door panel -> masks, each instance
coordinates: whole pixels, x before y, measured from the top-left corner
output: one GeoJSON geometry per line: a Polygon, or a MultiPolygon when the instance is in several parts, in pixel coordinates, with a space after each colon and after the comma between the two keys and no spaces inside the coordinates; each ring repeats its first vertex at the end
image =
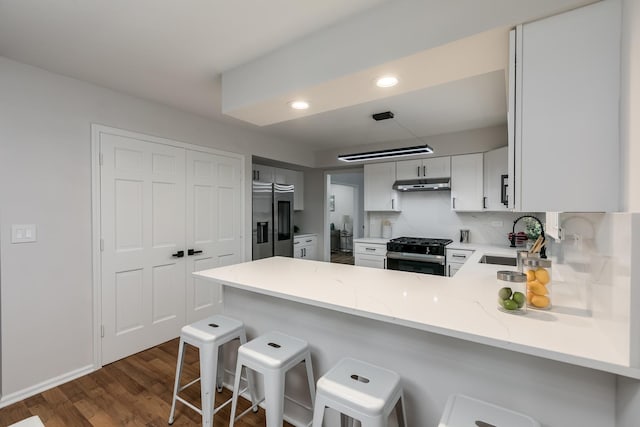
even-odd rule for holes
{"type": "Polygon", "coordinates": [[[106,364],[177,336],[185,318],[184,288],[185,284],[185,258],[173,258],[172,254],[185,248],[184,228],[185,220],[185,150],[143,140],[101,133],[100,147],[103,158],[101,170],[101,234],[104,241],[102,256],[102,306],[104,337],[102,343],[102,363],[106,364]]]}
{"type": "MultiPolygon", "coordinates": [[[[189,273],[221,266],[221,257],[232,259],[229,264],[241,261],[241,211],[241,163],[239,159],[220,156],[202,152],[188,150],[187,155],[187,244],[188,248],[203,252],[187,257],[187,270],[189,273]]],[[[220,286],[188,276],[187,297],[187,323],[193,322],[220,311],[222,294],[220,286]]]]}

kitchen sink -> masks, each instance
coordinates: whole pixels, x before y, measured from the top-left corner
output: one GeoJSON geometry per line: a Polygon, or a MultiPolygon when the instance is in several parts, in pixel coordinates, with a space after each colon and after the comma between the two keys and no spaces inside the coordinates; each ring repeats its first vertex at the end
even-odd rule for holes
{"type": "Polygon", "coordinates": [[[497,256],[493,255],[483,255],[479,262],[481,263],[497,265],[512,266],[517,266],[516,257],[497,256]]]}

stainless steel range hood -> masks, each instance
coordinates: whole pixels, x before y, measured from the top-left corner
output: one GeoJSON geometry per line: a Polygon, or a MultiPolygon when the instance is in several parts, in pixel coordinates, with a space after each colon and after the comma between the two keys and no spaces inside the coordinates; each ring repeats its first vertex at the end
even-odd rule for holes
{"type": "Polygon", "coordinates": [[[451,189],[450,184],[450,178],[446,177],[447,178],[432,178],[426,179],[404,180],[396,181],[393,185],[393,189],[404,192],[417,191],[446,191],[451,189]]]}

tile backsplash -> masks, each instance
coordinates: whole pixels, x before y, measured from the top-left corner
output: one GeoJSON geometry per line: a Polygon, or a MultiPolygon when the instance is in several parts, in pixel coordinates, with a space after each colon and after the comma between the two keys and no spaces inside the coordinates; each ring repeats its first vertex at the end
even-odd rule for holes
{"type": "MultiPolygon", "coordinates": [[[[508,212],[455,212],[451,210],[451,197],[449,192],[413,192],[400,195],[400,204],[402,211],[397,213],[383,212],[369,212],[367,224],[369,229],[364,232],[370,237],[382,237],[382,224],[385,220],[390,222],[392,226],[392,237],[408,236],[415,237],[448,238],[459,241],[459,229],[470,229],[470,243],[476,243],[502,245],[509,245],[508,234],[512,229],[514,220],[524,214],[508,212]]],[[[520,222],[516,227],[516,231],[524,231],[524,223],[520,222]]],[[[544,216],[536,215],[541,218],[544,216]]]]}

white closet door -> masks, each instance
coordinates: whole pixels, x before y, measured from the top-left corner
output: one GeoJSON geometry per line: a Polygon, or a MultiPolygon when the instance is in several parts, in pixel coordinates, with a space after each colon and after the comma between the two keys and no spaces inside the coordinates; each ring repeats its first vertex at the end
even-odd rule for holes
{"type": "MultiPolygon", "coordinates": [[[[239,159],[226,157],[197,151],[187,151],[187,269],[188,273],[241,262],[242,258],[241,249],[240,213],[241,199],[241,163],[239,159]],[[189,250],[193,250],[193,255],[189,255],[189,250]]],[[[193,278],[190,273],[187,279],[186,300],[187,324],[220,311],[222,294],[221,287],[210,282],[193,278]]]]}
{"type": "Polygon", "coordinates": [[[102,344],[102,363],[106,364],[177,336],[185,321],[185,257],[180,258],[172,255],[185,250],[185,150],[157,143],[102,133],[100,143],[102,157],[101,178],[101,233],[104,243],[102,255],[102,314],[104,333],[102,344]]]}

